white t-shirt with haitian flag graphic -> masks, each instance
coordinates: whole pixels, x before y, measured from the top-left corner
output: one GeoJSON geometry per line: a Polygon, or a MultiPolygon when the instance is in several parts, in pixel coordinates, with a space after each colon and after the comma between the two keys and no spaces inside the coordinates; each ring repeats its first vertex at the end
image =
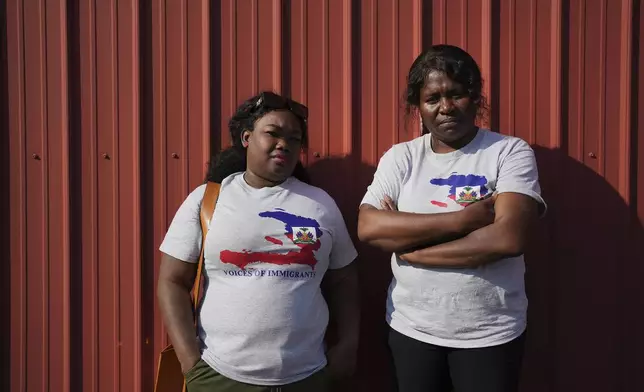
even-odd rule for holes
{"type": "MultiPolygon", "coordinates": [[[[401,333],[421,341],[446,347],[465,348],[485,347],[506,343],[522,334],[526,326],[527,300],[524,287],[525,266],[523,256],[505,259],[473,269],[432,268],[413,266],[397,258],[394,253],[391,262],[394,277],[388,290],[387,320],[391,327],[401,333]]],[[[462,149],[444,154],[437,154],[432,151],[430,134],[394,146],[382,156],[373,180],[362,202],[380,209],[380,202],[387,194],[393,199],[400,211],[419,213],[441,213],[461,210],[468,204],[496,191],[500,194],[507,192],[525,194],[537,200],[545,212],[545,204],[541,196],[536,162],[533,150],[524,140],[480,129],[475,139],[462,149]]]]}
{"type": "MultiPolygon", "coordinates": [[[[323,340],[328,321],[328,309],[319,287],[326,270],[345,267],[356,258],[357,252],[350,238],[342,216],[334,200],[324,191],[291,177],[279,186],[258,189],[250,187],[243,178],[243,172],[228,176],[222,183],[220,194],[205,243],[205,270],[206,284],[199,320],[199,333],[204,361],[224,376],[242,382],[260,385],[279,385],[292,383],[306,378],[326,365],[323,340]]],[[[189,195],[177,212],[160,248],[162,252],[187,262],[197,262],[201,247],[200,206],[205,190],[203,184],[189,195]]]]}

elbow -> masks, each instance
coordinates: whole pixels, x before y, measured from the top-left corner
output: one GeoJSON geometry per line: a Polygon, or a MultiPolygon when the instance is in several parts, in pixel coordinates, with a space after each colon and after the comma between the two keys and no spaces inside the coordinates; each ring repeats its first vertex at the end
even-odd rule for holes
{"type": "Polygon", "coordinates": [[[525,240],[516,236],[506,235],[504,241],[500,241],[498,251],[499,255],[503,258],[507,258],[516,257],[523,255],[525,251],[525,240]]]}
{"type": "Polygon", "coordinates": [[[396,243],[392,241],[380,240],[373,240],[369,242],[368,243],[368,244],[381,250],[382,251],[389,253],[393,253],[405,250],[405,247],[401,246],[396,243]]]}
{"type": "Polygon", "coordinates": [[[157,284],[156,295],[159,303],[163,303],[167,298],[172,297],[178,293],[187,293],[189,296],[193,288],[191,283],[180,277],[164,276],[160,274],[157,284]]]}
{"type": "Polygon", "coordinates": [[[522,246],[514,246],[507,249],[506,256],[507,258],[518,257],[524,254],[524,250],[522,246]]]}
{"type": "Polygon", "coordinates": [[[374,237],[374,236],[371,230],[365,229],[361,230],[359,227],[358,232],[358,239],[362,242],[370,245],[374,245],[377,241],[374,237]]]}
{"type": "Polygon", "coordinates": [[[379,249],[383,251],[390,252],[396,251],[395,247],[391,246],[390,241],[384,239],[378,238],[376,229],[377,227],[371,222],[365,222],[366,219],[360,218],[358,224],[358,228],[357,233],[360,241],[371,246],[379,249]]]}
{"type": "Polygon", "coordinates": [[[395,239],[389,237],[381,230],[382,226],[381,221],[374,215],[373,211],[366,210],[368,211],[360,211],[358,219],[357,234],[360,241],[385,252],[396,252],[406,249],[406,246],[395,239]]]}
{"type": "Polygon", "coordinates": [[[375,227],[374,222],[370,221],[367,215],[361,211],[359,215],[357,229],[357,234],[360,241],[369,244],[374,241],[374,237],[375,232],[374,227],[375,227]]]}

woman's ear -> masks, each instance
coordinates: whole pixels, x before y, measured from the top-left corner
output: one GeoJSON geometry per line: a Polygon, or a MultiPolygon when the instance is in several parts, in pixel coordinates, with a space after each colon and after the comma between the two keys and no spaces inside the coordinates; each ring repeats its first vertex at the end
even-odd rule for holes
{"type": "Polygon", "coordinates": [[[252,131],[248,130],[246,130],[242,132],[241,139],[242,146],[245,148],[247,148],[249,143],[250,137],[252,133],[252,131]]]}

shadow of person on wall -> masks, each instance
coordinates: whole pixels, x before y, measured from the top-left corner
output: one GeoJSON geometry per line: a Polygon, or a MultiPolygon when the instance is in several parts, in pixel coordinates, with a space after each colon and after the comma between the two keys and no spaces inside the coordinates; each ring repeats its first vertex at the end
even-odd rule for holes
{"type": "MultiPolygon", "coordinates": [[[[635,210],[634,202],[629,205],[606,179],[562,151],[533,146],[537,157],[543,194],[548,204],[548,213],[534,228],[526,254],[526,289],[530,303],[528,314],[528,336],[521,383],[523,392],[562,391],[623,391],[644,390],[644,338],[639,331],[644,331],[644,287],[640,282],[644,274],[644,230],[635,210]]],[[[341,210],[359,253],[358,259],[361,300],[361,335],[357,371],[353,378],[335,387],[334,391],[391,391],[392,371],[386,338],[387,327],[384,321],[387,288],[391,279],[389,255],[361,243],[356,236],[359,203],[372,180],[375,168],[350,157],[321,159],[308,166],[313,185],[321,187],[333,197],[341,210]]],[[[633,190],[631,200],[637,198],[633,190]]]]}
{"type": "Polygon", "coordinates": [[[375,167],[363,163],[354,156],[320,159],[310,164],[307,169],[310,175],[312,184],[325,190],[336,202],[342,212],[349,232],[358,251],[357,261],[359,270],[361,313],[360,342],[356,374],[350,379],[333,386],[332,391],[390,391],[391,369],[387,347],[387,327],[385,321],[385,310],[387,289],[392,276],[389,262],[390,255],[361,243],[357,237],[357,224],[359,204],[373,178],[375,167]]]}
{"type": "Polygon", "coordinates": [[[547,216],[540,222],[533,235],[526,257],[526,285],[529,301],[527,350],[523,368],[522,391],[528,392],[547,391],[625,391],[644,390],[644,339],[638,331],[644,331],[644,286],[639,282],[644,274],[644,230],[636,211],[635,183],[631,184],[630,206],[606,179],[562,151],[533,146],[539,167],[541,184],[549,209],[547,216]]]}

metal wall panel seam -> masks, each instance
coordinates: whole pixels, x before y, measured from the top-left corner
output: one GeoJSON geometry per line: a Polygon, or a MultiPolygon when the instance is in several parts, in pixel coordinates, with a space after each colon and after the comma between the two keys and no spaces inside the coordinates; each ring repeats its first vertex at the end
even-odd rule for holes
{"type": "MultiPolygon", "coordinates": [[[[631,132],[636,132],[638,128],[632,128],[631,119],[631,111],[636,110],[632,105],[631,96],[636,85],[633,81],[632,66],[633,25],[632,21],[633,15],[633,0],[622,0],[621,17],[620,44],[621,61],[620,78],[620,114],[619,112],[620,123],[619,127],[622,131],[620,141],[620,149],[621,153],[619,159],[619,193],[628,205],[632,203],[631,195],[631,155],[631,132]]],[[[634,146],[636,150],[638,146],[634,146]]],[[[643,155],[644,151],[640,151],[643,155]]]]}
{"type": "MultiPolygon", "coordinates": [[[[252,20],[249,26],[251,30],[251,60],[252,90],[252,94],[257,93],[259,88],[259,62],[261,61],[259,53],[259,7],[258,0],[251,0],[251,8],[252,20]]],[[[240,101],[249,98],[249,95],[244,97],[240,97],[240,101]]]]}
{"type": "Polygon", "coordinates": [[[69,290],[70,264],[69,253],[69,155],[68,143],[69,139],[67,115],[68,111],[67,74],[67,26],[65,1],[47,2],[45,10],[46,82],[46,105],[47,111],[46,128],[47,172],[45,177],[47,185],[47,210],[48,290],[48,310],[49,326],[48,335],[49,353],[48,357],[49,387],[54,389],[69,390],[70,384],[70,374],[69,305],[70,301],[69,290]]]}
{"type": "Polygon", "coordinates": [[[237,64],[236,51],[237,40],[236,35],[236,11],[234,4],[231,0],[221,1],[220,15],[220,19],[216,22],[221,24],[220,35],[213,35],[213,39],[219,39],[221,43],[220,53],[219,57],[221,66],[218,71],[221,79],[220,106],[221,105],[219,124],[218,128],[222,130],[219,135],[220,139],[220,144],[222,148],[227,147],[230,143],[229,133],[227,131],[227,119],[233,112],[237,105],[237,100],[236,81],[237,75],[236,66],[237,64]]]}
{"type": "Polygon", "coordinates": [[[233,114],[238,104],[238,93],[236,84],[237,78],[237,58],[235,49],[237,45],[237,12],[235,4],[232,0],[228,2],[231,10],[230,19],[232,23],[231,30],[231,53],[226,53],[227,57],[231,59],[231,70],[232,72],[230,80],[232,84],[230,98],[230,114],[226,113],[222,113],[222,119],[233,114]]]}
{"type": "MultiPolygon", "coordinates": [[[[638,77],[623,82],[626,84],[632,84],[637,87],[634,92],[633,100],[631,101],[628,109],[637,114],[636,120],[635,124],[631,124],[633,131],[632,139],[629,144],[633,143],[636,150],[631,156],[635,170],[632,174],[634,183],[632,193],[634,196],[635,209],[640,225],[644,226],[644,116],[641,115],[644,113],[644,76],[644,41],[641,37],[644,24],[644,7],[642,7],[641,1],[635,2],[629,0],[634,18],[636,18],[631,25],[632,32],[635,33],[637,27],[638,36],[633,35],[632,44],[628,46],[635,52],[631,53],[631,57],[636,59],[637,63],[633,64],[633,74],[638,77]]],[[[644,244],[642,244],[640,249],[644,250],[644,244]]],[[[622,38],[621,42],[624,46],[625,42],[622,38]]],[[[630,17],[627,13],[624,17],[630,17]]]]}
{"type": "Polygon", "coordinates": [[[422,0],[413,0],[412,22],[413,24],[413,49],[416,55],[419,55],[422,51],[424,43],[423,30],[423,7],[422,0]]]}
{"type": "Polygon", "coordinates": [[[509,1],[508,4],[509,9],[508,16],[508,24],[510,33],[508,39],[509,44],[508,51],[508,60],[509,62],[508,66],[509,72],[508,95],[508,100],[509,104],[507,125],[509,129],[502,130],[503,133],[509,132],[511,135],[515,135],[516,130],[515,117],[515,112],[516,108],[515,99],[516,96],[515,91],[516,80],[515,76],[516,56],[516,47],[515,49],[516,41],[516,7],[514,1],[509,1]]]}
{"type": "Polygon", "coordinates": [[[579,107],[577,115],[579,133],[578,137],[577,154],[577,158],[580,162],[584,162],[584,132],[583,132],[585,124],[584,115],[585,101],[585,61],[584,63],[585,55],[585,33],[584,28],[586,23],[585,12],[585,2],[581,1],[579,5],[579,48],[578,57],[580,65],[578,76],[578,89],[577,100],[579,107]]]}
{"type": "Polygon", "coordinates": [[[196,139],[196,146],[189,144],[191,157],[187,157],[190,164],[192,176],[189,182],[191,189],[202,183],[204,176],[204,165],[209,158],[210,142],[210,87],[209,63],[210,51],[208,22],[209,14],[209,6],[207,1],[202,0],[188,3],[188,42],[193,44],[188,48],[188,127],[192,141],[196,139]],[[193,149],[197,152],[197,159],[194,158],[193,149]]]}
{"type": "Polygon", "coordinates": [[[26,370],[28,365],[26,319],[26,294],[27,290],[26,275],[26,189],[26,124],[25,65],[23,2],[6,2],[7,12],[7,58],[12,60],[7,63],[8,90],[7,95],[8,101],[10,157],[9,185],[10,199],[10,229],[12,233],[10,245],[10,265],[11,321],[9,333],[10,343],[10,376],[9,385],[12,392],[26,391],[26,370]]]}
{"type": "MultiPolygon", "coordinates": [[[[599,174],[604,177],[606,173],[606,148],[605,144],[606,110],[606,85],[607,81],[606,72],[606,63],[607,49],[606,44],[607,17],[606,13],[607,1],[601,0],[601,7],[599,28],[600,32],[600,38],[599,47],[600,51],[599,68],[599,73],[600,77],[598,98],[599,102],[598,125],[599,123],[598,139],[597,166],[599,174]]],[[[625,131],[621,129],[619,131],[625,131]]]]}
{"type": "Polygon", "coordinates": [[[25,125],[27,150],[40,157],[26,164],[26,227],[28,231],[30,243],[26,253],[27,275],[27,300],[26,304],[27,324],[27,344],[26,349],[30,372],[26,382],[28,390],[32,389],[41,390],[45,389],[48,382],[48,315],[46,297],[48,290],[47,254],[46,250],[47,230],[46,179],[43,167],[49,158],[45,153],[46,112],[45,91],[46,75],[45,51],[44,14],[42,1],[26,2],[23,17],[25,26],[23,32],[25,49],[25,112],[26,116],[25,125]]]}
{"type": "Polygon", "coordinates": [[[398,21],[400,16],[400,10],[399,3],[395,2],[392,6],[394,10],[391,14],[391,26],[392,46],[391,67],[392,72],[390,76],[392,84],[392,90],[394,94],[391,110],[392,111],[391,122],[391,128],[393,130],[391,137],[391,146],[400,142],[400,131],[398,125],[398,117],[399,101],[397,95],[399,90],[398,75],[398,60],[400,56],[400,42],[401,34],[400,34],[398,21]]]}
{"type": "Polygon", "coordinates": [[[167,1],[166,6],[165,42],[166,48],[166,55],[163,60],[166,64],[165,82],[166,86],[165,96],[166,102],[165,106],[167,122],[165,130],[167,137],[166,149],[163,153],[163,158],[167,163],[167,175],[168,187],[163,190],[167,193],[168,203],[166,214],[171,221],[176,210],[185,197],[189,190],[188,177],[188,167],[186,159],[188,151],[187,108],[187,83],[186,79],[187,73],[186,67],[187,63],[186,3],[179,1],[167,1]],[[178,159],[170,159],[173,153],[178,153],[178,159]]]}
{"type": "Polygon", "coordinates": [[[562,103],[561,94],[562,89],[561,86],[562,82],[561,78],[562,62],[561,50],[562,34],[562,0],[551,0],[552,4],[551,17],[551,38],[550,42],[551,54],[551,60],[550,75],[551,79],[550,88],[550,134],[550,148],[560,148],[562,144],[562,140],[561,107],[562,103]]]}
{"type": "MultiPolygon", "coordinates": [[[[166,56],[166,0],[151,2],[152,21],[151,26],[152,50],[152,70],[153,76],[152,89],[153,111],[152,118],[153,124],[152,139],[153,147],[152,158],[153,164],[153,189],[154,242],[153,265],[154,275],[153,283],[156,294],[157,281],[160,255],[157,249],[161,242],[166,230],[168,222],[167,212],[168,208],[168,202],[166,190],[168,186],[167,175],[168,170],[167,149],[167,96],[166,75],[167,71],[166,56]]],[[[168,343],[167,334],[159,312],[155,312],[154,343],[154,359],[168,343]]],[[[156,295],[153,295],[155,310],[158,306],[156,295]]]]}
{"type": "Polygon", "coordinates": [[[530,33],[531,55],[529,64],[530,86],[529,103],[530,113],[529,132],[530,138],[527,142],[534,145],[537,141],[537,90],[536,86],[537,82],[537,60],[536,55],[537,47],[537,9],[536,0],[530,0],[530,9],[531,13],[529,35],[530,33]]]}
{"type": "Polygon", "coordinates": [[[301,5],[302,13],[300,18],[301,24],[302,39],[300,41],[301,45],[300,52],[302,56],[301,60],[302,70],[302,87],[301,96],[304,101],[307,105],[309,101],[308,76],[308,67],[306,66],[308,62],[308,46],[307,44],[309,35],[306,26],[308,11],[308,3],[306,0],[302,0],[301,5]]]}
{"type": "Polygon", "coordinates": [[[80,181],[83,194],[81,206],[82,248],[82,290],[83,294],[82,307],[82,347],[83,379],[82,383],[83,390],[89,392],[98,390],[99,367],[98,310],[98,274],[97,270],[98,254],[98,185],[96,103],[97,105],[96,86],[96,14],[94,5],[92,1],[80,1],[79,6],[79,12],[80,76],[81,102],[79,103],[81,116],[80,144],[82,151],[78,152],[83,162],[80,181]]]}
{"type": "Polygon", "coordinates": [[[119,157],[118,162],[118,200],[119,254],[119,382],[120,390],[141,390],[141,357],[141,344],[140,340],[141,328],[141,282],[140,273],[141,269],[140,248],[140,171],[139,86],[138,13],[139,5],[137,0],[121,1],[117,4],[117,24],[116,37],[117,51],[118,145],[119,157]]]}
{"type": "Polygon", "coordinates": [[[468,43],[468,0],[461,0],[461,39],[462,41],[460,45],[466,51],[470,50],[468,43]]]}
{"type": "Polygon", "coordinates": [[[321,131],[322,135],[320,148],[322,157],[327,157],[329,153],[329,139],[330,135],[329,128],[330,121],[329,100],[329,85],[330,87],[329,70],[330,65],[329,52],[329,0],[321,0],[323,10],[322,19],[322,68],[321,93],[322,97],[321,102],[321,109],[322,113],[321,120],[321,131]]]}
{"type": "MultiPolygon", "coordinates": [[[[183,174],[183,186],[184,192],[183,196],[185,196],[191,191],[189,165],[187,158],[190,152],[190,133],[188,112],[190,87],[188,81],[188,49],[189,45],[188,38],[188,21],[187,2],[181,2],[181,14],[182,24],[180,27],[182,41],[180,49],[181,53],[177,57],[181,65],[181,83],[180,87],[181,91],[181,112],[182,116],[181,120],[182,124],[181,133],[181,155],[178,161],[180,162],[183,174]]],[[[181,202],[184,200],[177,200],[181,202]]]]}
{"type": "Polygon", "coordinates": [[[343,52],[342,50],[343,58],[342,100],[343,104],[342,119],[343,129],[343,154],[348,155],[352,153],[355,147],[352,144],[353,136],[353,132],[358,131],[352,129],[353,120],[352,118],[353,114],[351,108],[353,103],[352,96],[352,73],[353,65],[351,53],[352,45],[352,7],[351,2],[343,1],[343,12],[342,16],[343,20],[343,52]]]}
{"type": "Polygon", "coordinates": [[[97,94],[97,145],[102,156],[98,169],[98,199],[97,203],[98,215],[98,261],[97,265],[98,281],[98,337],[99,341],[98,362],[99,366],[98,381],[99,388],[116,389],[119,384],[119,355],[118,351],[119,331],[119,301],[118,220],[118,166],[116,162],[119,158],[116,144],[118,128],[117,121],[118,117],[117,98],[116,49],[115,28],[116,30],[115,0],[96,1],[96,44],[97,94]]]}
{"type": "Polygon", "coordinates": [[[371,13],[371,48],[372,58],[370,63],[372,64],[372,78],[371,85],[373,90],[371,97],[371,113],[373,121],[373,125],[371,131],[372,153],[370,163],[378,163],[380,156],[378,148],[378,133],[379,124],[377,100],[379,93],[380,86],[378,76],[379,69],[377,60],[379,49],[377,41],[378,33],[378,8],[374,6],[371,13]]]}
{"type": "Polygon", "coordinates": [[[283,29],[282,10],[283,5],[281,0],[272,0],[272,17],[274,28],[272,47],[273,51],[273,86],[278,93],[283,94],[284,92],[284,87],[282,78],[283,58],[283,51],[282,46],[284,42],[282,34],[283,29]]]}
{"type": "Polygon", "coordinates": [[[438,40],[434,39],[431,43],[440,43],[442,44],[447,43],[447,23],[446,25],[447,17],[447,0],[439,0],[439,4],[438,8],[439,8],[438,16],[440,17],[438,25],[440,30],[439,31],[438,40]]]}
{"type": "MultiPolygon", "coordinates": [[[[488,104],[491,104],[491,89],[492,83],[497,83],[498,81],[492,79],[492,66],[493,68],[492,59],[492,0],[481,0],[482,4],[481,23],[482,29],[480,37],[481,39],[481,63],[483,82],[483,93],[488,99],[488,104]]],[[[489,128],[492,128],[494,123],[492,116],[493,111],[498,109],[489,107],[488,119],[487,120],[489,128]]]]}

